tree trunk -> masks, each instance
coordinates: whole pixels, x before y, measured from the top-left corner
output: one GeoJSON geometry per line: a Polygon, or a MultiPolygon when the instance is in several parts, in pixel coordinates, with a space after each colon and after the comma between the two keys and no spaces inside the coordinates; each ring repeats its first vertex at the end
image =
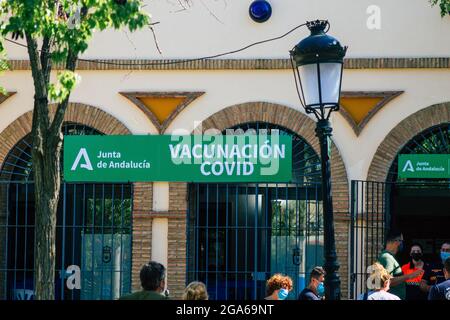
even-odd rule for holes
{"type": "Polygon", "coordinates": [[[32,127],[33,146],[31,153],[32,157],[35,187],[35,281],[35,299],[40,300],[54,300],[55,296],[56,221],[60,187],[60,176],[59,167],[61,144],[60,135],[53,136],[49,134],[50,122],[50,116],[47,97],[51,64],[49,50],[51,40],[45,37],[40,57],[36,40],[27,33],[26,38],[35,91],[32,127]]]}
{"type": "MultiPolygon", "coordinates": [[[[28,50],[35,91],[32,130],[33,143],[32,156],[35,186],[35,234],[36,238],[35,263],[35,299],[40,300],[55,300],[55,284],[56,272],[55,268],[56,256],[56,228],[57,212],[60,189],[60,159],[63,137],[61,131],[62,124],[70,95],[58,105],[54,118],[50,122],[50,110],[47,96],[51,69],[51,57],[50,50],[52,39],[44,36],[40,56],[36,41],[30,34],[26,34],[28,50]]],[[[67,70],[74,71],[76,66],[77,54],[69,49],[66,65],[67,70]]]]}
{"type": "MultiPolygon", "coordinates": [[[[36,290],[35,297],[39,300],[54,300],[55,296],[55,278],[56,274],[55,270],[56,248],[56,226],[57,208],[59,199],[60,185],[60,176],[59,167],[61,147],[61,142],[59,137],[55,138],[47,135],[45,125],[46,121],[42,119],[47,116],[35,112],[33,119],[33,127],[32,131],[33,139],[33,146],[32,153],[35,187],[35,221],[36,225],[35,229],[36,237],[35,276],[36,290]]],[[[43,103],[48,109],[48,103],[45,98],[40,101],[36,99],[35,104],[43,103]]],[[[44,106],[36,106],[36,110],[44,106]]]]}
{"type": "Polygon", "coordinates": [[[39,300],[54,300],[55,296],[55,278],[56,274],[55,270],[56,254],[56,221],[60,187],[60,179],[57,170],[59,163],[59,150],[51,150],[54,148],[48,147],[48,141],[42,138],[43,144],[43,148],[39,150],[33,150],[33,160],[35,184],[35,217],[36,225],[35,229],[36,237],[35,275],[36,287],[36,298],[39,300]]]}

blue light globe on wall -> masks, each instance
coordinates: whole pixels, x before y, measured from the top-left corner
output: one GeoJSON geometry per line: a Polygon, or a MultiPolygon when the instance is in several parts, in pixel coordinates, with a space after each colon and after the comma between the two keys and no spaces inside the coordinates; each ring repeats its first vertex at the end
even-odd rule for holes
{"type": "Polygon", "coordinates": [[[264,0],[254,0],[250,5],[249,10],[249,14],[252,19],[256,22],[261,23],[266,21],[271,17],[272,11],[271,5],[266,1],[264,0]]]}

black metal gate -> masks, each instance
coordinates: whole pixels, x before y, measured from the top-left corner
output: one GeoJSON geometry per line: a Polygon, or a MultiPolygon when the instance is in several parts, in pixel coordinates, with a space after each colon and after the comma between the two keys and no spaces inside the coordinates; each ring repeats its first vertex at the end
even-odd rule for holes
{"type": "Polygon", "coordinates": [[[190,184],[189,189],[189,198],[187,246],[187,281],[203,281],[207,286],[210,299],[231,300],[252,300],[263,299],[266,294],[266,280],[276,273],[286,274],[292,278],[294,287],[287,299],[295,299],[305,285],[305,279],[314,266],[323,264],[323,221],[320,176],[320,160],[312,147],[303,139],[285,128],[265,123],[248,123],[232,129],[235,135],[237,130],[246,135],[251,130],[255,133],[290,135],[293,140],[293,181],[289,183],[255,184],[250,183],[232,184],[190,184]]]}
{"type": "MultiPolygon", "coordinates": [[[[73,299],[114,299],[131,290],[131,240],[132,184],[84,184],[62,183],[57,217],[55,293],[56,300],[73,299]]],[[[33,168],[31,155],[32,139],[30,133],[14,145],[3,162],[0,172],[0,299],[32,299],[34,294],[34,262],[35,250],[34,197],[33,168]]],[[[64,135],[101,135],[102,133],[91,127],[77,123],[65,122],[62,129],[64,135]]]]}
{"type": "MultiPolygon", "coordinates": [[[[131,290],[131,232],[132,186],[128,184],[76,184],[62,183],[57,218],[55,296],[56,300],[101,299],[114,299],[131,290]]],[[[35,284],[34,273],[35,240],[34,207],[34,184],[30,182],[0,182],[0,298],[12,300],[33,299],[35,284]]]]}
{"type": "Polygon", "coordinates": [[[362,293],[367,290],[366,284],[368,276],[367,272],[367,268],[376,261],[383,248],[386,232],[390,225],[389,203],[391,187],[389,183],[366,181],[357,181],[353,180],[351,183],[351,214],[350,267],[350,299],[356,299],[362,293]]]}
{"type": "Polygon", "coordinates": [[[189,213],[188,240],[188,250],[194,254],[187,254],[192,258],[188,262],[188,281],[198,280],[203,281],[207,286],[211,299],[230,300],[253,300],[265,298],[265,281],[275,273],[288,274],[294,280],[294,288],[289,297],[295,299],[304,287],[308,272],[315,266],[323,264],[323,227],[320,185],[278,184],[243,185],[219,184],[215,185],[205,184],[194,184],[190,186],[191,206],[189,213]]]}

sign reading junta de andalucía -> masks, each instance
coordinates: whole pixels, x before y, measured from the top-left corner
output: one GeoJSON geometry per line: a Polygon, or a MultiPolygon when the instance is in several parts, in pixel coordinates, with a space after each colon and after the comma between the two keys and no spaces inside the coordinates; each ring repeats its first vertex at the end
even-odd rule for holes
{"type": "Polygon", "coordinates": [[[68,182],[123,182],[156,181],[218,182],[289,182],[292,177],[292,141],[289,135],[185,135],[181,136],[169,135],[123,135],[119,136],[64,136],[64,180],[68,182]]]}
{"type": "Polygon", "coordinates": [[[450,154],[400,154],[398,162],[398,176],[401,178],[450,178],[450,154]]]}

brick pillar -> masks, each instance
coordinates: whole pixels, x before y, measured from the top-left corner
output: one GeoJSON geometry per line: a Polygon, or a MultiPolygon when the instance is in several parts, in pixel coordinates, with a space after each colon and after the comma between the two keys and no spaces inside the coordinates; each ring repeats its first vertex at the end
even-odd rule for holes
{"type": "Polygon", "coordinates": [[[335,223],[336,254],[337,252],[338,261],[340,265],[339,272],[341,283],[341,299],[346,300],[349,298],[349,247],[349,242],[350,238],[349,234],[350,230],[350,220],[343,218],[336,218],[335,223]]]}
{"type": "Polygon", "coordinates": [[[7,273],[6,269],[7,269],[6,253],[7,247],[6,249],[7,238],[6,240],[7,232],[7,198],[6,200],[7,194],[7,184],[0,184],[0,300],[6,300],[5,291],[6,287],[7,273]]]}
{"type": "Polygon", "coordinates": [[[133,196],[132,230],[132,236],[133,240],[132,247],[132,292],[141,290],[139,274],[142,265],[150,261],[151,257],[152,222],[152,217],[151,213],[153,200],[153,183],[134,183],[133,196]]]}
{"type": "Polygon", "coordinates": [[[172,299],[181,299],[186,283],[186,217],[184,213],[181,213],[174,217],[169,218],[169,231],[168,254],[168,286],[172,299]]]}
{"type": "Polygon", "coordinates": [[[186,284],[186,254],[187,240],[186,235],[187,227],[186,223],[187,215],[187,183],[177,183],[169,183],[169,214],[167,215],[169,224],[168,237],[168,285],[173,299],[181,299],[182,294],[186,284]]]}
{"type": "Polygon", "coordinates": [[[331,164],[332,188],[333,204],[333,208],[335,228],[336,253],[340,267],[338,272],[341,280],[341,299],[348,299],[349,291],[349,256],[350,225],[349,192],[349,185],[347,180],[346,169],[344,164],[340,157],[339,152],[334,143],[332,144],[331,164]]]}

